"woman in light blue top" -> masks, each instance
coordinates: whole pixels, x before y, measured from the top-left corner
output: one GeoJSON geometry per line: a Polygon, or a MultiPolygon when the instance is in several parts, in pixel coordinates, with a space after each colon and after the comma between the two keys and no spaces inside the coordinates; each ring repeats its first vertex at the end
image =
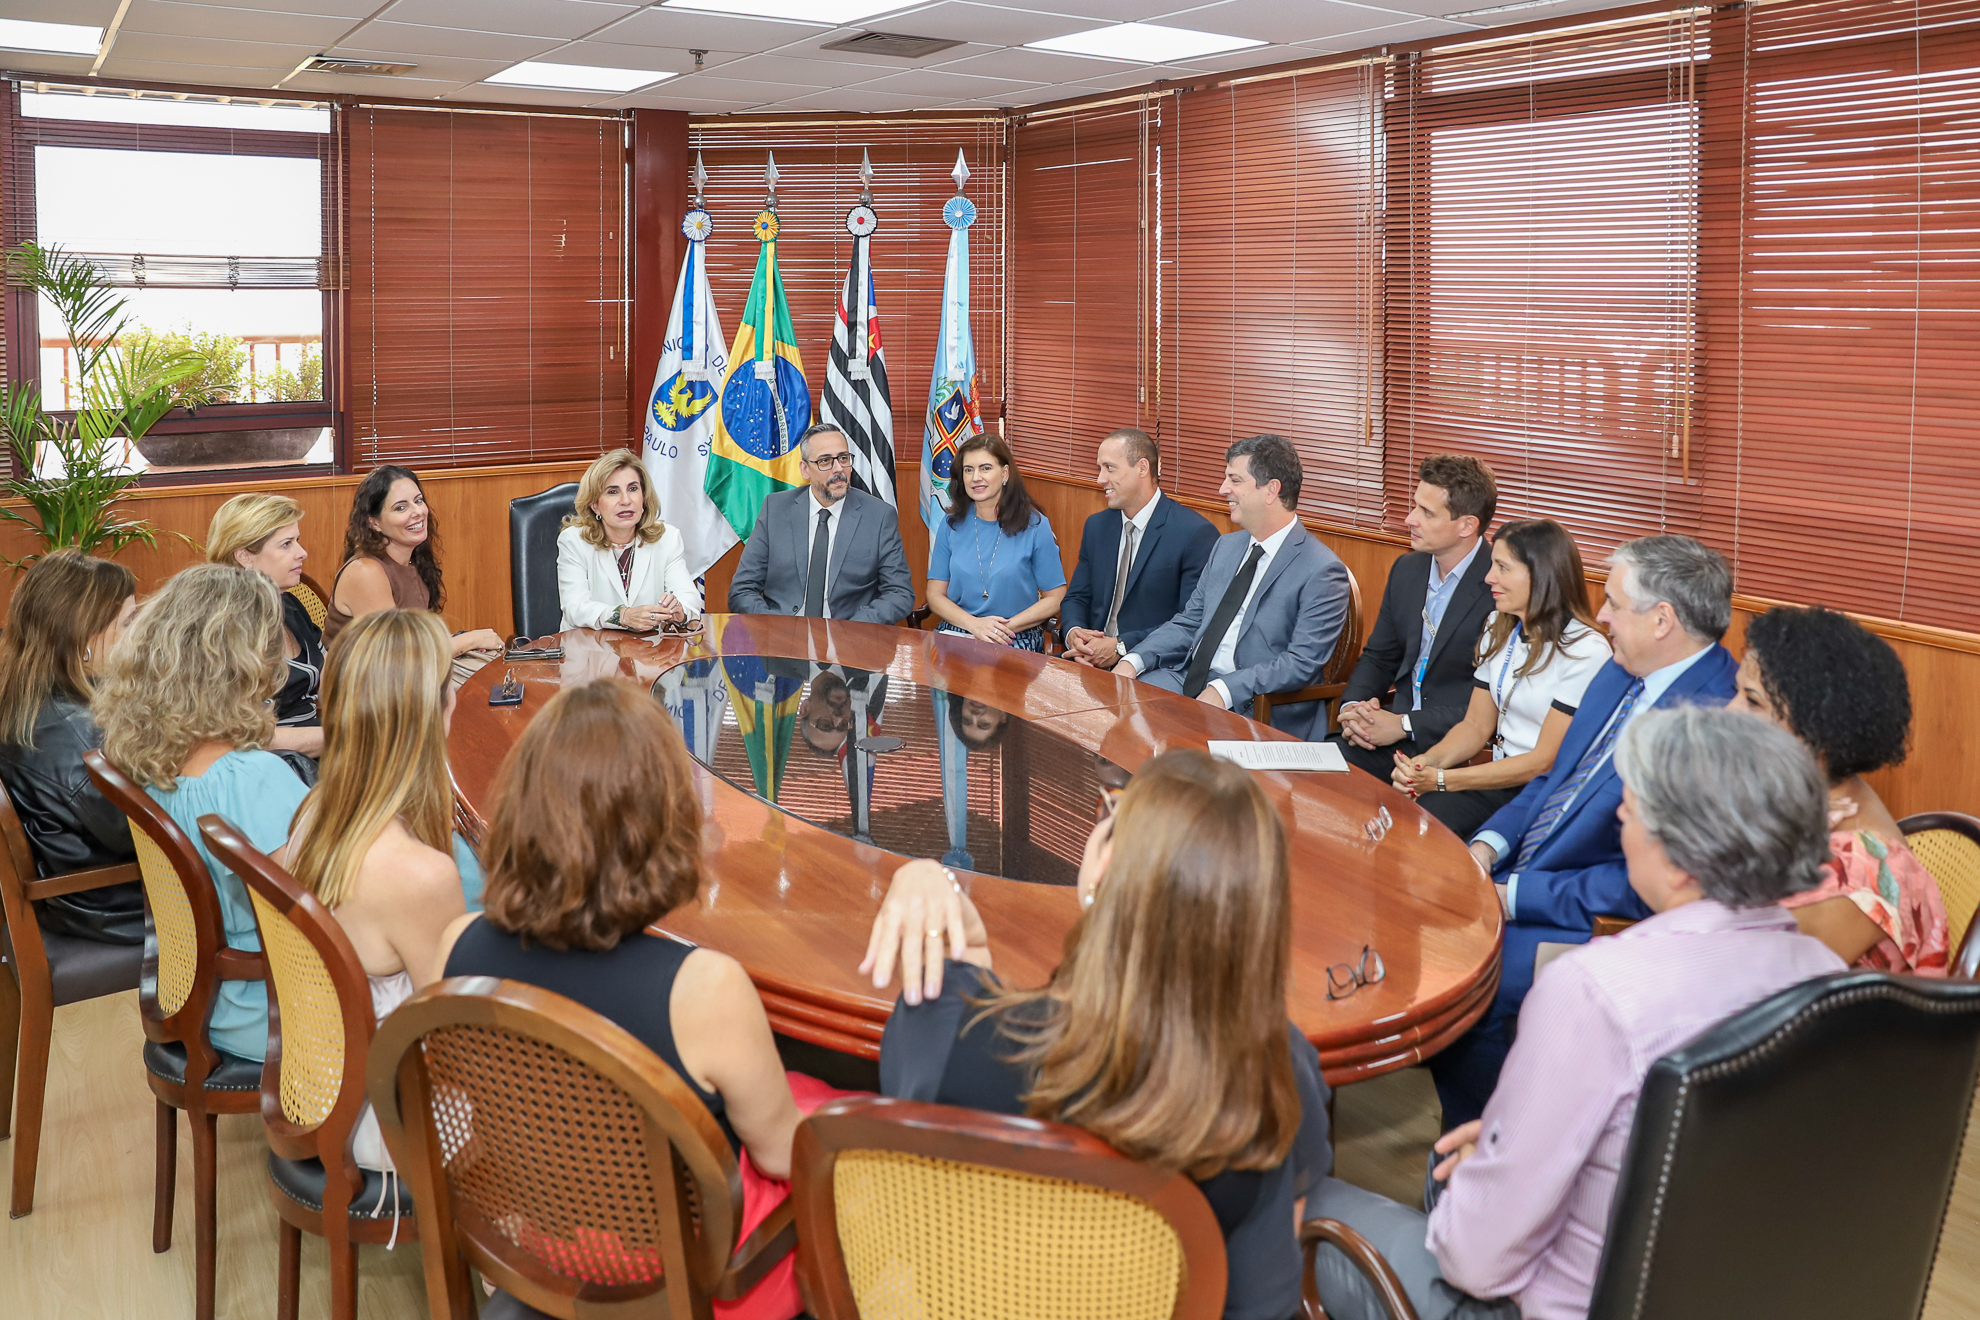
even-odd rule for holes
{"type": "MultiPolygon", "coordinates": [[[[258,571],[210,563],[183,570],[143,605],[114,653],[95,704],[106,757],[145,789],[190,839],[216,883],[227,945],[248,951],[261,948],[252,905],[242,882],[210,853],[196,823],[202,815],[215,812],[235,824],[254,847],[268,853],[282,846],[307,788],[283,760],[267,750],[276,728],[272,698],[286,670],[279,594],[272,580],[258,571]]],[[[217,989],[208,1033],[216,1048],[244,1059],[264,1060],[267,1040],[267,989],[262,981],[222,981],[217,989]]]]}
{"type": "Polygon", "coordinates": [[[1043,651],[1042,624],[1056,614],[1068,588],[1063,564],[1050,523],[1030,498],[1007,445],[999,435],[985,434],[965,440],[956,457],[957,476],[951,486],[949,515],[935,527],[927,584],[929,606],[941,620],[938,631],[1032,651],[1043,651]]]}

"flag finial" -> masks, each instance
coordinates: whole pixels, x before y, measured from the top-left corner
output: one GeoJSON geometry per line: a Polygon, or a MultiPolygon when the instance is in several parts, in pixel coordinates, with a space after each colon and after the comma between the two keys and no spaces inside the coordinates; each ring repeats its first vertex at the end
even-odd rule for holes
{"type": "Polygon", "coordinates": [[[767,160],[764,176],[767,194],[766,207],[773,210],[776,208],[776,189],[780,174],[774,160],[774,150],[767,153],[767,160]]]}
{"type": "Polygon", "coordinates": [[[698,151],[690,177],[693,193],[693,205],[697,208],[701,207],[708,177],[701,151],[698,151]]]}
{"type": "Polygon", "coordinates": [[[961,192],[971,173],[965,162],[963,152],[959,148],[955,167],[951,172],[951,177],[955,180],[957,191],[961,192]]]}
{"type": "Polygon", "coordinates": [[[872,202],[872,194],[871,190],[874,173],[870,158],[870,153],[863,147],[862,154],[862,163],[859,173],[862,182],[861,203],[870,206],[872,202]]]}

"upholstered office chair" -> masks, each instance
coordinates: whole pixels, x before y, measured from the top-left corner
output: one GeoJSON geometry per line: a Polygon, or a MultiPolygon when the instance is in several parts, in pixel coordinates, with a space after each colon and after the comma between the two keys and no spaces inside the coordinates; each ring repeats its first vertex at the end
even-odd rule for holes
{"type": "Polygon", "coordinates": [[[1318,683],[1297,690],[1272,694],[1256,694],[1253,703],[1253,718],[1270,727],[1273,707],[1321,700],[1326,703],[1326,721],[1322,734],[1337,727],[1340,700],[1362,649],[1361,636],[1363,613],[1361,590],[1352,569],[1348,569],[1349,594],[1348,611],[1334,649],[1323,670],[1318,683]]]}
{"type": "Polygon", "coordinates": [[[1650,1066],[1617,1188],[1588,1320],[1745,1320],[1757,1316],[1792,1316],[1799,1320],[1915,1320],[1922,1309],[1980,1075],[1980,983],[1855,971],[1823,976],[1787,989],[1732,1017],[1650,1066]],[[1838,1225],[1847,1225],[1847,1250],[1837,1245],[1838,1225]]]}
{"type": "Polygon", "coordinates": [[[622,1027],[565,998],[522,983],[484,978],[453,978],[426,988],[393,1013],[372,1042],[369,1091],[387,1140],[423,1209],[422,1253],[433,1320],[473,1315],[469,1266],[504,1290],[482,1313],[489,1319],[542,1316],[707,1317],[711,1299],[734,1299],[751,1288],[793,1248],[792,1205],[787,1201],[738,1246],[742,1199],[738,1164],[713,1116],[676,1073],[622,1027]]]}
{"type": "Polygon", "coordinates": [[[0,1139],[10,1134],[17,1059],[20,1094],[17,1131],[14,1135],[11,1216],[17,1219],[32,1212],[54,1007],[137,988],[144,953],[140,946],[112,944],[41,930],[33,905],[34,901],[138,880],[135,864],[90,869],[44,879],[39,878],[28,839],[7,793],[0,787],[0,964],[0,1090],[0,1139]]]}
{"type": "Polygon", "coordinates": [[[1102,1314],[1122,1320],[1193,1320],[1221,1315],[1226,1287],[1225,1245],[1211,1209],[1193,1182],[1126,1158],[1090,1134],[1067,1126],[879,1096],[829,1102],[799,1126],[793,1156],[793,1191],[799,1235],[798,1271],[808,1310],[820,1320],[858,1320],[863,1315],[938,1314],[1032,1320],[1102,1314]]]}
{"type": "Polygon", "coordinates": [[[564,518],[572,513],[579,483],[568,481],[536,494],[515,498],[509,504],[513,632],[532,638],[559,632],[562,617],[556,581],[557,539],[564,518]]]}
{"type": "Polygon", "coordinates": [[[351,1154],[351,1134],[362,1117],[368,1049],[374,1026],[369,984],[358,958],[333,914],[222,817],[212,813],[199,818],[200,831],[215,856],[238,876],[250,892],[268,970],[269,1046],[260,1086],[260,1108],[270,1147],[271,1200],[279,1217],[278,1320],[297,1320],[302,1230],[324,1237],[328,1249],[332,1320],[356,1320],[358,1244],[380,1244],[417,1237],[412,1202],[386,1174],[359,1168],[351,1154]]]}
{"type": "Polygon", "coordinates": [[[1974,919],[1980,908],[1980,819],[1956,812],[1931,812],[1912,815],[1897,822],[1908,846],[1937,883],[1947,915],[1953,974],[1972,979],[1980,976],[1980,923],[1974,919]]]}
{"type": "Polygon", "coordinates": [[[94,749],[83,756],[95,786],[131,821],[148,916],[139,1001],[146,1042],[142,1057],[156,1102],[154,1253],[171,1247],[177,1177],[177,1110],[185,1110],[194,1150],[195,1190],[196,1318],[212,1320],[215,1293],[217,1115],[257,1111],[262,1064],[218,1051],[207,1038],[207,1024],[220,980],[262,980],[262,955],[228,947],[217,891],[208,869],[185,834],[149,796],[94,749]]]}

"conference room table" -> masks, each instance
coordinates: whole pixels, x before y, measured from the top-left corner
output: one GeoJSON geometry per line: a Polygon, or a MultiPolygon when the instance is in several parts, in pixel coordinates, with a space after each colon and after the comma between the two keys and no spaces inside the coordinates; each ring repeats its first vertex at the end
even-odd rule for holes
{"type": "MultiPolygon", "coordinates": [[[[778,1033],[846,1054],[874,1060],[899,985],[880,991],[856,971],[891,876],[908,856],[948,857],[983,917],[999,976],[1019,986],[1044,984],[1080,911],[1071,880],[1103,795],[1160,752],[1223,740],[1287,740],[1287,735],[1227,711],[1066,660],[927,631],[801,618],[710,614],[694,637],[574,629],[560,635],[561,660],[490,663],[462,687],[449,741],[453,774],[472,826],[485,822],[501,761],[530,719],[559,688],[606,676],[641,683],[667,704],[686,735],[705,812],[706,881],[698,902],[668,915],[655,929],[738,958],[755,982],[778,1033]],[[490,688],[510,676],[524,685],[521,705],[491,706],[490,688]]],[[[1254,771],[1288,829],[1292,924],[1289,1017],[1316,1045],[1329,1082],[1337,1085],[1406,1067],[1447,1045],[1482,1015],[1497,987],[1503,916],[1491,883],[1461,841],[1401,793],[1363,773],[1254,771]],[[1329,997],[1329,965],[1365,966],[1385,975],[1343,996],[1329,997]]]]}

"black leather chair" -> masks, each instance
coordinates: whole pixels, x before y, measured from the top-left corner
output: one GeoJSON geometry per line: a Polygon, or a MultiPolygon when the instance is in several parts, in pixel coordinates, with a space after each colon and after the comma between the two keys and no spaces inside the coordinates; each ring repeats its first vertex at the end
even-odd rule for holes
{"type": "Polygon", "coordinates": [[[513,630],[518,635],[534,638],[560,632],[561,612],[556,582],[557,538],[564,518],[572,513],[579,484],[568,481],[542,492],[510,501],[510,545],[513,630]]]}

